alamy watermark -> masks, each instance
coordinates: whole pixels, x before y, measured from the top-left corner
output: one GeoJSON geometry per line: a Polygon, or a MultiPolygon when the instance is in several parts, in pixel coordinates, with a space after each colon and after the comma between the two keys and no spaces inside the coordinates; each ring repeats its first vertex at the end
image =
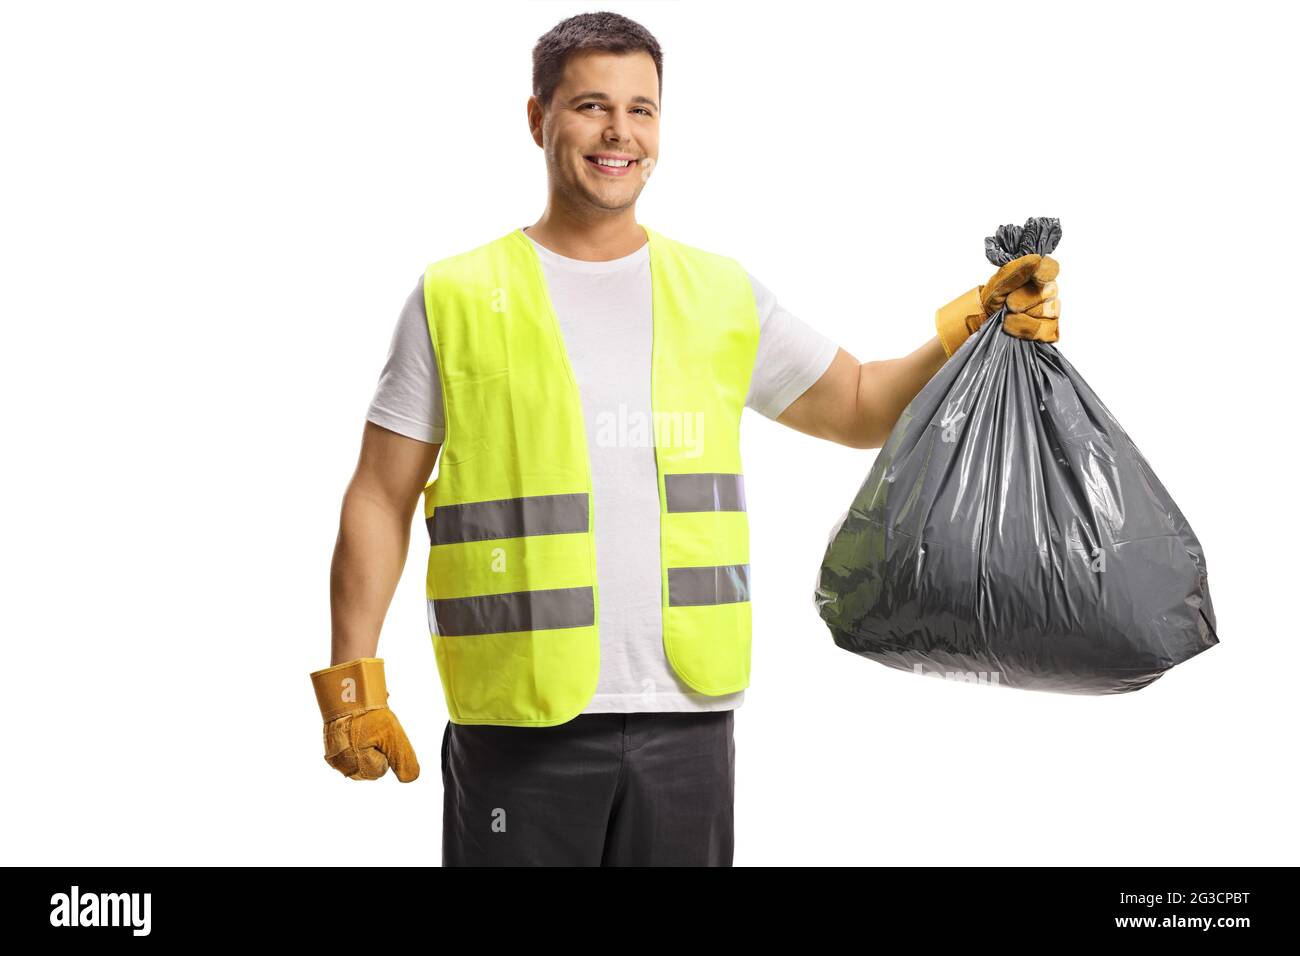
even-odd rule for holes
{"type": "Polygon", "coordinates": [[[652,445],[663,448],[682,448],[686,457],[695,458],[703,454],[705,421],[703,411],[656,411],[651,414],[630,410],[626,404],[620,402],[616,411],[602,411],[595,416],[596,444],[601,447],[647,447],[652,445]]]}
{"type": "Polygon", "coordinates": [[[1000,672],[936,670],[925,671],[920,663],[913,664],[913,673],[923,676],[966,683],[999,685],[1000,681],[1000,672]]]}
{"type": "Polygon", "coordinates": [[[134,936],[149,936],[151,924],[151,893],[81,893],[78,885],[72,885],[70,893],[56,893],[51,898],[50,925],[58,927],[130,927],[134,936]]]}

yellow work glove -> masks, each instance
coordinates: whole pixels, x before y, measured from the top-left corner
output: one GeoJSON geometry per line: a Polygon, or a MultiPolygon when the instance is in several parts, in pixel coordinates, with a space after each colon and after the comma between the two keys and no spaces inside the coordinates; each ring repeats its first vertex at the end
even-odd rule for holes
{"type": "Polygon", "coordinates": [[[1012,260],[1004,265],[983,285],[975,287],[936,311],[935,326],[944,348],[949,357],[991,316],[1005,305],[1007,309],[1002,328],[1006,333],[1021,338],[1053,343],[1060,337],[1057,326],[1060,310],[1056,280],[1060,264],[1049,255],[1030,254],[1012,260]]]}
{"type": "Polygon", "coordinates": [[[379,779],[391,766],[400,782],[411,782],[419,776],[419,766],[414,751],[396,716],[387,706],[387,693],[382,658],[358,658],[311,673],[311,677],[324,723],[325,762],[351,779],[379,779]]]}

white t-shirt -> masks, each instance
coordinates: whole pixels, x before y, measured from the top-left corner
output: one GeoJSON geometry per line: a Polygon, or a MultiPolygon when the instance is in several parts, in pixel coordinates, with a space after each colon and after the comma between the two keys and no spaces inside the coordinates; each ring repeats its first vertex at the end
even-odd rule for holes
{"type": "MultiPolygon", "coordinates": [[[[578,387],[587,431],[593,490],[601,653],[598,688],[584,712],[709,711],[738,708],[745,691],[719,696],[700,695],[677,677],[663,651],[660,561],[660,506],[651,429],[635,423],[652,421],[651,392],[652,300],[648,245],[613,261],[585,261],[559,255],[534,241],[578,387]]],[[[417,440],[439,444],[444,438],[444,414],[436,360],[426,321],[422,275],[402,310],[367,418],[378,425],[417,440]]],[[[821,376],[836,355],[837,345],[778,305],[773,295],[750,275],[760,319],[760,337],[747,405],[772,420],[821,376]]]]}

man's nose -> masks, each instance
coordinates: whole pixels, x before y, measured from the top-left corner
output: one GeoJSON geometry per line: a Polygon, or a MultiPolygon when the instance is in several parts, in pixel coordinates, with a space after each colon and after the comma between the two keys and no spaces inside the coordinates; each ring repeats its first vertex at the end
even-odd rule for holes
{"type": "Polygon", "coordinates": [[[620,111],[616,111],[611,114],[605,136],[614,138],[617,142],[627,142],[630,137],[630,124],[628,118],[620,111]]]}

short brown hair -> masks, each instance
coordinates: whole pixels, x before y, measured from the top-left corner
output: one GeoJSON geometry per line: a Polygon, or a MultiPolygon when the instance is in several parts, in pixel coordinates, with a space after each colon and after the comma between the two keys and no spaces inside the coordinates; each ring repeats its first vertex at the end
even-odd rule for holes
{"type": "Polygon", "coordinates": [[[655,37],[640,24],[618,13],[603,11],[578,14],[561,21],[538,40],[533,49],[533,92],[544,109],[548,107],[555,91],[560,83],[568,56],[577,50],[598,50],[615,53],[646,51],[655,63],[662,99],[662,51],[655,37]]]}

